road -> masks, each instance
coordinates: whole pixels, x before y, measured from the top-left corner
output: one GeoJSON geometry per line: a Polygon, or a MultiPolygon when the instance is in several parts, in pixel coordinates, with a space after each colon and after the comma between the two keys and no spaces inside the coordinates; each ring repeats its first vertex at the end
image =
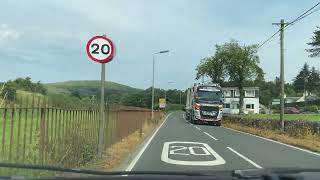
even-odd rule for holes
{"type": "Polygon", "coordinates": [[[183,116],[183,112],[175,112],[168,115],[167,119],[148,141],[128,167],[126,171],[161,171],[212,170],[224,170],[247,169],[261,168],[282,167],[292,167],[315,168],[320,167],[320,154],[315,153],[273,141],[237,131],[221,127],[205,125],[193,125],[186,121],[183,116]]]}

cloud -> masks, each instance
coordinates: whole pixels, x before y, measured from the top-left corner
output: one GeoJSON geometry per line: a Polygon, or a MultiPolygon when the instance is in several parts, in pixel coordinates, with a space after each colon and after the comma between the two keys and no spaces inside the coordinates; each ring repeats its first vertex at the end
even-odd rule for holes
{"type": "Polygon", "coordinates": [[[20,37],[20,33],[12,29],[9,29],[7,24],[1,24],[0,27],[0,41],[13,40],[11,39],[15,40],[19,38],[20,37]]]}

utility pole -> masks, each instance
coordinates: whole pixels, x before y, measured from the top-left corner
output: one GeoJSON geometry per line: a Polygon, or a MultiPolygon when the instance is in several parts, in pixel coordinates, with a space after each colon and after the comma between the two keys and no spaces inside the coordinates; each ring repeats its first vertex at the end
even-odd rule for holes
{"type": "Polygon", "coordinates": [[[281,19],[280,23],[273,23],[273,25],[280,25],[280,80],[281,84],[280,97],[280,112],[281,130],[283,131],[285,130],[284,123],[284,118],[283,120],[284,112],[284,41],[284,30],[285,24],[283,19],[281,19]]]}

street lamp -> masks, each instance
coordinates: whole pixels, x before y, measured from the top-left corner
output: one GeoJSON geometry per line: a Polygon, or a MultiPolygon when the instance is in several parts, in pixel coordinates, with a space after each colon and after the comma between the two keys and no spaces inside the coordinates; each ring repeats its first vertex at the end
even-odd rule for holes
{"type": "Polygon", "coordinates": [[[165,51],[160,51],[156,53],[153,54],[153,72],[152,87],[152,120],[154,117],[154,80],[155,72],[154,74],[155,70],[155,55],[158,54],[167,53],[170,51],[168,50],[163,50],[165,51]]]}

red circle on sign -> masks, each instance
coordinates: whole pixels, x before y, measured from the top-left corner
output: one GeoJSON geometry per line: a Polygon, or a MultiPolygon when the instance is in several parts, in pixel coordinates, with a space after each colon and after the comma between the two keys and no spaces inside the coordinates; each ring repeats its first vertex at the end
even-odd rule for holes
{"type": "Polygon", "coordinates": [[[100,63],[107,63],[111,61],[114,55],[114,53],[115,49],[113,44],[111,40],[108,38],[104,36],[96,36],[92,37],[87,43],[86,48],[87,55],[94,61],[100,63]],[[90,45],[92,42],[93,41],[97,39],[103,39],[105,40],[110,44],[111,52],[107,57],[101,60],[102,59],[98,59],[94,57],[93,57],[89,50],[90,49],[90,45]]]}

